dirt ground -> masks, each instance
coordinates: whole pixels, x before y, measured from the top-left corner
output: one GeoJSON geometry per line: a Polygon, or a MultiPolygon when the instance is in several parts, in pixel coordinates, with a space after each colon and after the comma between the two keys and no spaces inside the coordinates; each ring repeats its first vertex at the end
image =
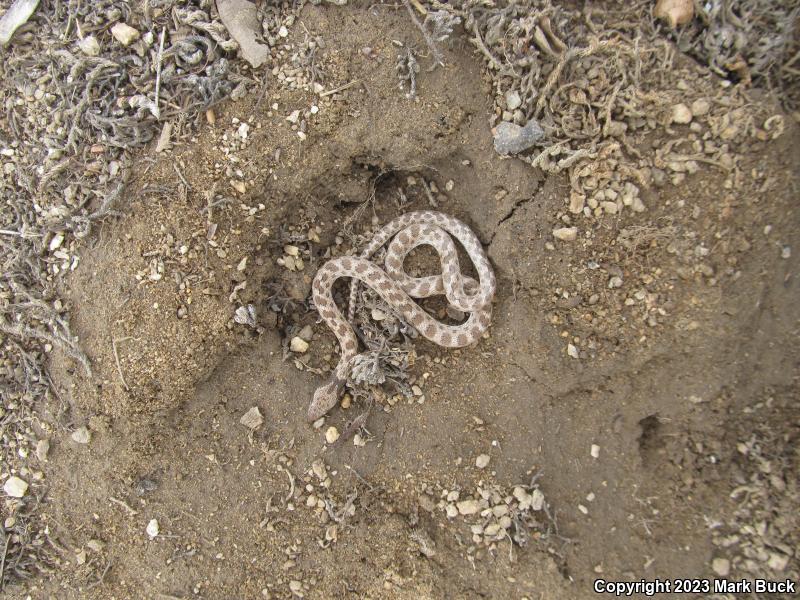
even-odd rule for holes
{"type": "MultiPolygon", "coordinates": [[[[92,379],[54,350],[50,367],[61,402],[36,408],[51,449],[41,468],[48,486],[43,514],[62,554],[57,566],[39,579],[5,589],[11,598],[589,598],[594,580],[718,577],[726,560],[731,577],[800,578],[799,390],[800,127],[773,99],[754,90],[750,102],[766,115],[783,114],[782,135],[730,139],[737,169],[708,164],[684,177],[653,177],[640,193],[646,210],[577,218],[565,208],[572,189],[566,174],[547,174],[518,159],[499,157],[492,145],[493,90],[471,45],[458,40],[446,51],[447,67],[420,74],[416,101],[398,91],[393,40],[411,39],[415,31],[402,10],[306,6],[290,36],[323,32],[326,88],[357,82],[325,97],[268,85],[262,94],[224,103],[195,132],[180,136],[165,153],[152,146],[139,157],[128,185],[126,216],[105,223],[81,248],[81,266],[66,280],[64,292],[75,331],[95,370],[92,379]],[[405,211],[433,208],[457,216],[476,230],[499,279],[491,328],[477,345],[452,352],[417,338],[412,372],[419,394],[375,405],[358,437],[326,443],[330,426],[343,433],[365,407],[361,400],[333,410],[320,425],[305,422],[307,404],[339,354],[334,339],[309,302],[311,278],[327,258],[357,249],[377,227],[405,211]],[[524,514],[524,539],[486,534],[488,524],[521,493],[543,494],[546,508],[524,514]],[[488,514],[450,514],[447,507],[475,498],[488,514]],[[234,321],[238,306],[255,306],[255,328],[234,321]],[[577,240],[560,241],[551,232],[569,223],[578,226],[577,240]],[[264,419],[254,430],[239,421],[254,406],[264,419]],[[288,117],[297,109],[308,122],[304,140],[288,117]],[[290,352],[289,339],[305,334],[308,352],[290,352]],[[76,444],[73,432],[85,425],[91,438],[76,444]],[[475,466],[483,453],[491,459],[485,468],[475,466]]],[[[708,117],[635,138],[635,150],[646,157],[672,141],[710,130],[713,116],[728,113],[736,93],[690,60],[678,61],[667,81],[689,80],[692,94],[717,95],[708,117]]],[[[432,256],[420,252],[419,269],[429,268],[432,256]]]]}

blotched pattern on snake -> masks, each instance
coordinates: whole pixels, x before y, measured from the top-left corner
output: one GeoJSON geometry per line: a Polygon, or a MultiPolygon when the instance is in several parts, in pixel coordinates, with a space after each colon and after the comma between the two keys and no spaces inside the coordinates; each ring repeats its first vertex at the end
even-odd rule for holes
{"type": "Polygon", "coordinates": [[[357,286],[359,281],[370,287],[424,337],[443,347],[460,348],[476,342],[489,326],[491,318],[491,303],[495,293],[496,281],[493,270],[478,238],[468,226],[454,217],[435,211],[417,211],[401,215],[381,228],[358,257],[345,256],[332,259],[321,267],[314,278],[312,290],[314,303],[322,318],[338,339],[341,350],[340,360],[328,383],[318,388],[308,410],[308,419],[314,422],[337,404],[351,369],[353,359],[358,353],[358,341],[352,325],[357,286]],[[403,271],[404,260],[410,251],[421,245],[431,245],[439,255],[442,274],[412,278],[403,271]],[[443,294],[451,306],[469,315],[465,323],[450,325],[435,320],[413,300],[443,294]],[[335,281],[342,277],[352,277],[349,314],[346,320],[333,299],[332,288],[335,281]],[[478,276],[478,281],[461,273],[454,238],[461,243],[474,266],[478,276]],[[390,239],[385,259],[385,271],[368,259],[390,239]]]}

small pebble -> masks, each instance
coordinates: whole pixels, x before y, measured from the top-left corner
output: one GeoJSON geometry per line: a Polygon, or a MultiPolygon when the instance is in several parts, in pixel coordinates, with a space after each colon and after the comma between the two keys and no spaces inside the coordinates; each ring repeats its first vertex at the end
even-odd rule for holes
{"type": "Polygon", "coordinates": [[[290,351],[298,353],[305,353],[309,348],[309,344],[299,336],[294,336],[290,343],[290,351]]]}
{"type": "Polygon", "coordinates": [[[672,122],[679,124],[686,124],[690,123],[693,117],[692,112],[685,104],[681,103],[674,106],[672,112],[672,122]]]}
{"type": "Polygon", "coordinates": [[[576,359],[579,358],[579,353],[578,349],[574,345],[570,343],[567,347],[567,354],[571,357],[576,359]]]}
{"type": "Polygon", "coordinates": [[[117,22],[111,29],[112,36],[124,46],[128,46],[139,38],[139,31],[125,23],[117,22]]]}
{"type": "Polygon", "coordinates": [[[588,508],[581,504],[578,505],[578,510],[585,515],[589,513],[588,508]]]}
{"type": "Polygon", "coordinates": [[[781,253],[781,257],[784,259],[789,259],[791,256],[791,250],[790,246],[784,246],[782,249],[781,253]]]}
{"type": "Polygon", "coordinates": [[[505,97],[506,106],[508,110],[513,111],[520,107],[522,102],[520,95],[516,90],[510,90],[506,92],[505,97]]]}
{"type": "Polygon", "coordinates": [[[575,241],[577,238],[577,227],[565,227],[563,228],[554,229],[552,233],[555,238],[562,241],[575,241]]]}
{"type": "Polygon", "coordinates": [[[597,444],[592,444],[591,446],[590,453],[593,458],[598,458],[600,453],[600,446],[596,445],[597,444]]]}
{"type": "Polygon", "coordinates": [[[9,496],[16,498],[22,498],[26,493],[29,486],[27,482],[16,476],[10,476],[3,485],[4,492],[9,496]]]}
{"type": "Polygon", "coordinates": [[[148,523],[146,527],[146,532],[151,540],[158,536],[159,532],[159,525],[157,519],[151,519],[148,523]]]}
{"type": "Polygon", "coordinates": [[[325,434],[325,438],[328,444],[332,444],[336,442],[339,438],[340,434],[338,430],[335,426],[331,426],[326,430],[325,434]]]}
{"type": "Polygon", "coordinates": [[[63,233],[58,233],[53,236],[50,242],[48,247],[51,253],[53,252],[61,246],[65,238],[63,233]]]}
{"type": "Polygon", "coordinates": [[[494,147],[496,152],[502,155],[517,154],[530,148],[538,142],[545,136],[544,131],[536,120],[531,120],[523,127],[511,122],[504,121],[496,126],[494,136],[494,147]]]}
{"type": "Polygon", "coordinates": [[[464,500],[457,503],[456,506],[459,514],[464,515],[471,515],[479,513],[479,505],[478,501],[471,499],[467,499],[469,500],[464,500]]]}
{"type": "Polygon", "coordinates": [[[766,564],[775,572],[783,572],[788,564],[789,557],[785,555],[776,553],[770,553],[770,556],[766,564]]]}
{"type": "Polygon", "coordinates": [[[240,419],[240,423],[251,430],[255,430],[263,424],[263,418],[258,408],[254,406],[245,413],[240,419]]]}
{"type": "Polygon", "coordinates": [[[486,454],[480,454],[476,459],[475,463],[476,467],[480,469],[484,469],[489,464],[490,460],[490,456],[486,454]]]}
{"type": "Polygon", "coordinates": [[[75,442],[81,444],[89,444],[91,437],[91,433],[86,426],[81,426],[71,433],[71,439],[75,442]]]}
{"type": "Polygon", "coordinates": [[[37,457],[39,461],[44,462],[46,461],[49,453],[50,443],[48,439],[43,439],[38,441],[36,447],[35,452],[37,457]]]}
{"type": "Polygon", "coordinates": [[[691,106],[691,112],[694,117],[698,117],[706,115],[710,109],[710,103],[706,98],[701,98],[694,101],[691,106]]]}
{"type": "Polygon", "coordinates": [[[100,46],[97,40],[94,36],[87,36],[78,42],[79,49],[87,56],[94,57],[98,56],[100,54],[101,50],[100,46]]]}
{"type": "Polygon", "coordinates": [[[606,201],[602,201],[600,205],[604,211],[609,214],[617,214],[618,208],[616,202],[606,201]]]}
{"type": "Polygon", "coordinates": [[[531,494],[531,509],[534,511],[539,511],[543,509],[544,503],[544,494],[538,488],[533,490],[531,494]]]}
{"type": "Polygon", "coordinates": [[[721,577],[725,577],[729,575],[730,571],[730,561],[725,558],[718,558],[713,558],[712,565],[712,569],[714,573],[721,577]]]}

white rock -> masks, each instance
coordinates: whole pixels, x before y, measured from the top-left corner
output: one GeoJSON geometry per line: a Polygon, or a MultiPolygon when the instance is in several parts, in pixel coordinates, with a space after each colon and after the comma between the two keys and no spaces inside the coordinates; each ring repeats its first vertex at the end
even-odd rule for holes
{"type": "Polygon", "coordinates": [[[305,353],[309,348],[309,344],[299,336],[292,337],[290,344],[290,350],[294,352],[301,353],[305,353]]]}
{"type": "Polygon", "coordinates": [[[250,429],[254,430],[261,426],[263,422],[263,418],[258,408],[254,406],[245,413],[240,419],[240,423],[246,427],[250,429]]]}
{"type": "Polygon", "coordinates": [[[446,515],[449,518],[453,518],[459,514],[459,512],[455,505],[451,504],[448,504],[445,509],[446,515]]]}
{"type": "Polygon", "coordinates": [[[242,122],[237,130],[237,134],[240,138],[244,140],[247,139],[250,127],[249,124],[242,122]]]}
{"type": "Polygon", "coordinates": [[[476,459],[475,463],[476,467],[480,469],[484,469],[489,464],[490,460],[490,456],[486,454],[480,454],[476,459]]]}
{"type": "Polygon", "coordinates": [[[3,485],[4,492],[9,496],[17,498],[22,498],[26,493],[29,487],[27,482],[16,476],[10,476],[3,485]]]}
{"type": "Polygon", "coordinates": [[[158,536],[159,532],[159,525],[157,519],[151,519],[146,527],[146,532],[151,540],[158,536]]]}
{"type": "Polygon", "coordinates": [[[514,497],[521,503],[525,502],[530,503],[531,496],[524,488],[520,486],[516,486],[512,493],[514,497]]]}
{"type": "Polygon", "coordinates": [[[689,107],[682,103],[680,103],[673,106],[672,113],[672,122],[679,124],[687,124],[691,122],[693,117],[692,112],[689,107]]]}
{"type": "Polygon", "coordinates": [[[585,515],[589,513],[588,508],[581,504],[578,505],[578,510],[583,514],[585,515]]]}
{"type": "Polygon", "coordinates": [[[331,426],[326,430],[325,434],[325,438],[328,444],[332,444],[336,442],[339,438],[340,434],[338,430],[335,426],[331,426]]]}
{"type": "Polygon", "coordinates": [[[617,214],[618,208],[616,202],[608,201],[604,201],[600,203],[600,204],[604,211],[609,214],[617,214]]]}
{"type": "Polygon", "coordinates": [[[289,33],[287,27],[282,25],[279,29],[278,31],[278,35],[282,38],[287,38],[289,33]]]}
{"type": "Polygon", "coordinates": [[[111,29],[112,36],[118,41],[125,46],[127,46],[137,40],[140,36],[139,31],[125,23],[117,22],[111,29]]]}
{"type": "Polygon", "coordinates": [[[563,228],[554,229],[552,233],[555,238],[562,241],[575,241],[577,238],[577,227],[565,227],[563,228]]]}
{"type": "Polygon", "coordinates": [[[508,506],[504,504],[493,506],[492,511],[493,515],[498,518],[503,516],[507,514],[509,510],[508,506]]]}
{"type": "Polygon", "coordinates": [[[295,124],[299,121],[300,115],[301,110],[295,110],[286,117],[286,120],[294,124],[295,124]]]}
{"type": "Polygon", "coordinates": [[[767,562],[768,566],[775,572],[783,572],[788,564],[789,557],[785,555],[777,553],[771,553],[767,562]]]}
{"type": "Polygon", "coordinates": [[[705,98],[701,98],[694,101],[691,106],[691,111],[693,116],[697,117],[706,115],[709,111],[711,106],[709,101],[705,98]]]}
{"type": "Polygon", "coordinates": [[[456,505],[459,514],[464,515],[472,515],[478,513],[479,509],[479,504],[477,500],[472,499],[469,499],[458,502],[456,505]]]}
{"type": "Polygon", "coordinates": [[[544,495],[538,488],[533,490],[531,494],[531,509],[535,511],[539,511],[543,508],[544,502],[544,495]]]}
{"type": "Polygon", "coordinates": [[[718,557],[713,559],[712,564],[712,569],[714,573],[721,577],[725,577],[729,575],[730,571],[730,561],[727,559],[718,557]]]}
{"type": "Polygon", "coordinates": [[[600,453],[600,446],[596,445],[597,444],[592,444],[591,446],[590,453],[593,458],[598,458],[600,453]]]}
{"type": "Polygon", "coordinates": [[[79,49],[86,55],[92,57],[96,57],[101,53],[101,49],[98,40],[93,36],[87,36],[78,42],[79,49]]]}
{"type": "Polygon", "coordinates": [[[585,205],[586,198],[585,195],[576,192],[572,192],[570,197],[570,201],[569,208],[570,212],[574,214],[578,214],[582,212],[585,205]]]}
{"type": "Polygon", "coordinates": [[[39,461],[44,462],[47,460],[48,452],[49,454],[50,443],[48,439],[43,439],[38,441],[36,447],[35,452],[37,457],[39,461]]]}
{"type": "Polygon", "coordinates": [[[518,108],[521,104],[521,99],[519,93],[515,90],[510,90],[506,92],[505,97],[506,105],[508,110],[513,111],[518,108]]]}
{"type": "Polygon", "coordinates": [[[88,444],[91,439],[91,433],[86,426],[81,426],[72,432],[71,439],[75,442],[81,444],[88,444]]]}
{"type": "Polygon", "coordinates": [[[51,253],[60,247],[65,239],[63,233],[57,233],[51,240],[49,244],[49,249],[51,253]]]}
{"type": "Polygon", "coordinates": [[[578,349],[574,345],[570,343],[567,347],[567,354],[571,357],[576,359],[579,358],[579,353],[578,349]]]}

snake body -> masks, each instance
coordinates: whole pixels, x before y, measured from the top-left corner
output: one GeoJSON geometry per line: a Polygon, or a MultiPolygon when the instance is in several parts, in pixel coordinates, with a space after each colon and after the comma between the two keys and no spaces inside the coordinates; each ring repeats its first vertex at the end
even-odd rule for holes
{"type": "Polygon", "coordinates": [[[377,292],[380,297],[423,336],[438,345],[449,348],[463,347],[476,342],[488,327],[491,319],[491,304],[496,288],[495,275],[478,238],[468,226],[454,217],[435,211],[416,211],[399,216],[380,229],[359,256],[343,256],[328,261],[317,272],[312,285],[313,301],[321,317],[337,338],[341,349],[341,356],[329,382],[317,389],[308,410],[308,420],[313,421],[325,415],[338,401],[350,371],[353,359],[358,353],[358,340],[352,326],[354,307],[358,282],[362,282],[377,292]],[[414,278],[403,271],[403,262],[409,252],[420,245],[431,245],[440,257],[441,274],[414,278]],[[445,294],[450,305],[470,315],[465,322],[457,325],[449,325],[435,320],[412,299],[445,294]],[[343,276],[352,278],[349,319],[344,317],[333,299],[332,288],[335,281],[343,276]],[[479,279],[474,279],[461,273],[458,256],[453,238],[459,241],[474,265],[479,279]],[[385,259],[385,270],[370,260],[371,256],[390,240],[385,259]]]}

